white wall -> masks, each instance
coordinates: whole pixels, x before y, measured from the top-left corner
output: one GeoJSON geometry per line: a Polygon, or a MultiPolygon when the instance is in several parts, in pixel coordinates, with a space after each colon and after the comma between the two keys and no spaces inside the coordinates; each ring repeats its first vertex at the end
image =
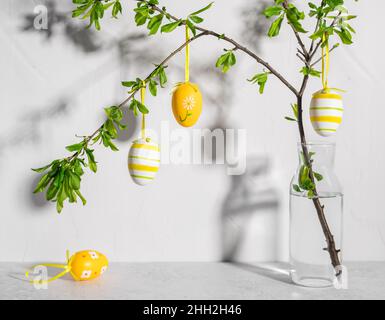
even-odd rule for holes
{"type": "MultiPolygon", "coordinates": [[[[183,30],[129,43],[129,54],[125,63],[119,60],[116,42],[126,35],[145,30],[135,28],[131,11],[117,21],[104,19],[102,32],[96,38],[102,49],[94,52],[84,52],[66,37],[62,23],[55,24],[53,36],[47,39],[41,31],[22,32],[24,15],[33,13],[33,8],[39,1],[17,1],[5,0],[0,15],[0,71],[0,106],[3,114],[0,131],[0,261],[30,261],[63,260],[66,248],[74,251],[86,248],[98,249],[114,261],[213,261],[237,251],[236,260],[283,260],[288,258],[288,185],[297,164],[296,148],[297,134],[295,126],[283,120],[293,96],[275,79],[270,78],[263,96],[245,80],[262,68],[239,52],[237,67],[229,72],[225,81],[214,69],[215,60],[226,45],[213,38],[202,39],[192,45],[191,74],[203,90],[205,99],[204,112],[198,126],[202,128],[222,126],[247,129],[248,175],[241,177],[228,177],[224,165],[164,165],[153,185],[142,189],[131,182],[126,167],[126,156],[131,142],[137,134],[138,124],[131,120],[131,136],[117,143],[121,152],[113,153],[100,147],[95,151],[100,169],[97,175],[89,173],[84,179],[82,189],[88,201],[87,207],[67,205],[60,216],[54,206],[31,194],[37,176],[29,169],[66,155],[65,146],[76,141],[74,134],[90,134],[103,120],[103,108],[124,99],[126,95],[119,81],[147,75],[154,64],[183,41],[183,30]],[[247,207],[237,196],[241,193],[238,186],[246,186],[247,207]],[[224,122],[219,116],[224,109],[224,122]]],[[[338,146],[336,169],[345,191],[344,256],[347,260],[385,260],[385,210],[382,204],[385,182],[384,158],[385,154],[384,130],[381,118],[385,116],[383,98],[385,62],[383,58],[384,47],[378,34],[385,4],[378,0],[374,11],[364,2],[348,1],[352,11],[360,16],[354,25],[359,32],[352,47],[340,47],[332,54],[330,83],[346,90],[344,123],[335,139],[338,146]]],[[[254,12],[250,1],[232,1],[218,0],[212,10],[206,14],[205,26],[238,39],[256,50],[298,85],[299,65],[294,55],[296,43],[287,27],[277,39],[269,40],[257,34],[248,41],[244,36],[245,11],[254,12]]],[[[147,97],[152,110],[148,122],[154,130],[160,130],[161,121],[167,121],[172,129],[178,128],[170,110],[170,92],[172,84],[182,80],[183,55],[177,55],[169,67],[169,86],[156,98],[147,97]]],[[[183,16],[192,10],[200,7],[207,1],[169,1],[163,1],[175,15],[183,16]]],[[[309,101],[310,93],[320,88],[320,81],[316,78],[310,85],[305,99],[309,101]]],[[[58,1],[58,11],[70,13],[71,5],[58,1]]],[[[310,138],[317,139],[307,121],[306,126],[310,138]]]]}

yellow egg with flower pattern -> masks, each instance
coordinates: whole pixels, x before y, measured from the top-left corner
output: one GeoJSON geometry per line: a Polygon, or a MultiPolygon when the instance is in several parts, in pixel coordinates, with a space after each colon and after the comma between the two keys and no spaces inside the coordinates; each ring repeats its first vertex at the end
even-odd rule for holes
{"type": "Polygon", "coordinates": [[[92,250],[86,250],[75,253],[70,259],[68,263],[70,267],[70,272],[73,277],[76,281],[83,281],[95,279],[101,275],[107,270],[108,266],[108,261],[106,257],[102,254],[96,251],[92,250]]]}
{"type": "Polygon", "coordinates": [[[174,116],[176,120],[181,126],[186,127],[190,127],[194,125],[198,121],[202,111],[202,96],[200,91],[198,85],[190,82],[184,82],[177,85],[173,93],[172,98],[172,108],[174,116]]]}

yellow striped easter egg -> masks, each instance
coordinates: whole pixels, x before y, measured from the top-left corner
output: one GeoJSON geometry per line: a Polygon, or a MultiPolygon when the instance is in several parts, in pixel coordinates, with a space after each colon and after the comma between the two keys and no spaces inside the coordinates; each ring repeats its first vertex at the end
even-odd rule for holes
{"type": "Polygon", "coordinates": [[[338,94],[330,90],[325,91],[320,91],[315,93],[312,98],[310,106],[310,119],[314,130],[320,135],[325,137],[334,134],[337,130],[342,121],[343,111],[344,111],[342,97],[338,94]]]}
{"type": "Polygon", "coordinates": [[[152,141],[148,138],[135,140],[130,149],[128,157],[128,167],[130,175],[135,183],[142,186],[146,185],[153,181],[159,168],[160,164],[160,150],[159,145],[152,141]]]}

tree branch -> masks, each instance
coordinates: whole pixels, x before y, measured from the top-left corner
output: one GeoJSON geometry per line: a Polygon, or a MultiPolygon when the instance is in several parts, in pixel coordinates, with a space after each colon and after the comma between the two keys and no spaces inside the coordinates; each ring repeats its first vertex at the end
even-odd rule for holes
{"type": "MultiPolygon", "coordinates": [[[[224,35],[211,30],[206,29],[202,27],[196,26],[196,30],[198,30],[212,36],[230,43],[237,49],[244,52],[266,68],[274,75],[291,91],[296,95],[298,95],[298,91],[274,68],[267,62],[265,61],[256,54],[244,46],[240,44],[234,40],[224,35]]],[[[176,17],[155,5],[147,1],[143,0],[137,0],[135,1],[145,2],[154,10],[160,13],[167,14],[169,18],[175,21],[181,21],[181,25],[185,25],[186,22],[176,17]]]]}
{"type": "MultiPolygon", "coordinates": [[[[156,70],[163,66],[174,56],[183,49],[190,43],[203,36],[207,35],[207,33],[206,32],[202,32],[191,38],[176,49],[167,56],[144,80],[147,83],[156,70]]],[[[131,100],[139,90],[139,89],[132,91],[131,93],[127,98],[118,105],[119,108],[121,108],[131,100]]],[[[94,137],[95,137],[102,128],[103,124],[101,126],[90,135],[89,136],[85,136],[84,139],[87,145],[94,137]]],[[[80,151],[76,152],[67,158],[68,162],[72,160],[80,155],[80,151]]]]}

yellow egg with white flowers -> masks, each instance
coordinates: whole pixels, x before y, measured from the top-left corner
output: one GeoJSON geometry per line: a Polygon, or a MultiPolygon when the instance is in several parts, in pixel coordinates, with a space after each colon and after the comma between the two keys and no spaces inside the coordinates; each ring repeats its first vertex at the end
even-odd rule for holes
{"type": "Polygon", "coordinates": [[[190,127],[194,125],[198,121],[202,111],[202,96],[198,86],[199,85],[189,82],[178,83],[174,91],[172,97],[172,109],[174,116],[176,120],[181,126],[186,127],[190,127]]]}
{"type": "Polygon", "coordinates": [[[31,283],[40,284],[48,283],[58,279],[69,273],[70,273],[75,281],[85,281],[97,278],[106,272],[108,265],[108,261],[105,255],[95,250],[85,250],[77,252],[70,257],[68,249],[67,252],[67,264],[44,263],[34,266],[32,272],[28,271],[25,274],[27,278],[32,277],[32,273],[34,273],[38,270],[40,274],[41,268],[53,268],[62,269],[64,270],[51,278],[46,277],[46,278],[39,274],[31,280],[31,283]]]}

